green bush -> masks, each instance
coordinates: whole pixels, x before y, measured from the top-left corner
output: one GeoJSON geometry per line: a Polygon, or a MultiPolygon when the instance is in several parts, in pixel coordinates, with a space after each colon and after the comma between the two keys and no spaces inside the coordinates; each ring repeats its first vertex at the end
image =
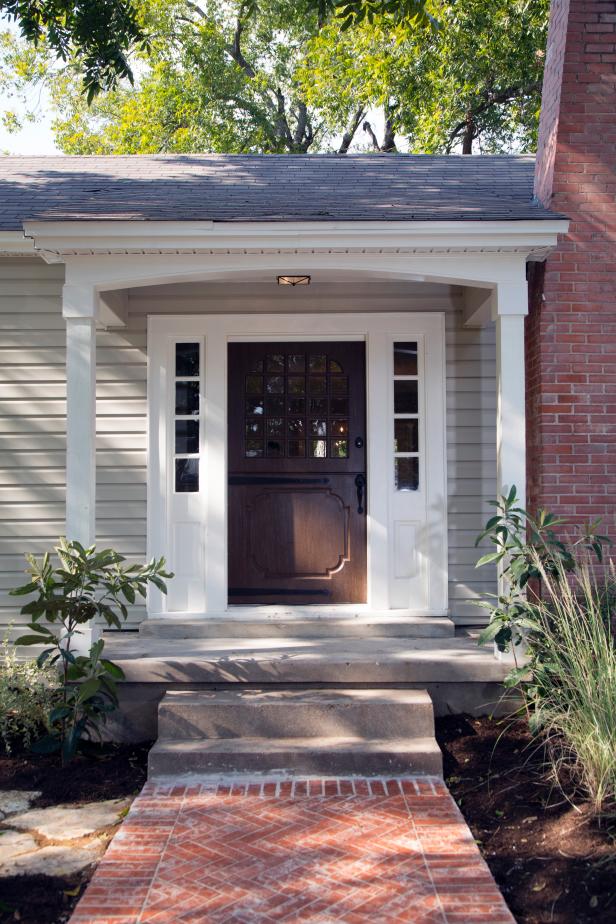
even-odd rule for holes
{"type": "Polygon", "coordinates": [[[616,646],[613,629],[616,597],[616,574],[612,561],[604,561],[604,545],[610,541],[596,532],[598,523],[589,524],[575,539],[567,535],[572,526],[543,510],[533,519],[519,506],[514,487],[507,496],[492,502],[497,509],[476,542],[487,538],[495,548],[480,559],[477,568],[494,561],[499,565],[502,581],[501,593],[481,603],[490,612],[490,622],[480,636],[479,644],[494,640],[501,651],[513,650],[516,665],[506,680],[506,686],[519,688],[523,697],[530,730],[544,741],[555,776],[562,781],[565,776],[583,788],[598,812],[616,803],[616,646]]]}
{"type": "Polygon", "coordinates": [[[118,629],[128,613],[127,604],[134,604],[138,596],[145,599],[148,583],[166,592],[165,580],[173,576],[166,572],[164,558],[141,565],[124,566],[125,558],[109,548],[98,552],[95,546],[85,548],[78,542],[61,538],[55,552],[60,566],[55,568],[48,552],[39,563],[34,556],[27,556],[31,581],[10,592],[18,596],[37,595],[22,607],[21,613],[30,617],[29,632],[16,640],[16,644],[45,646],[37,661],[39,668],[48,663],[60,672],[62,694],[59,703],[47,714],[48,733],[33,746],[35,750],[50,753],[59,750],[63,765],[70,762],[82,740],[100,739],[108,714],[118,707],[116,682],[125,676],[119,666],[102,657],[105,642],[101,638],[91,646],[88,654],[75,654],[74,639],[81,634],[81,628],[97,618],[118,629]]]}
{"type": "Polygon", "coordinates": [[[530,621],[528,678],[522,681],[521,686],[529,709],[531,730],[545,736],[552,765],[557,777],[570,776],[585,790],[598,812],[616,805],[616,647],[611,625],[616,577],[613,564],[608,561],[604,576],[597,578],[589,561],[582,561],[571,576],[560,565],[554,574],[549,574],[541,563],[536,561],[542,580],[543,594],[529,605],[530,621]]]}
{"type": "Polygon", "coordinates": [[[57,671],[49,665],[38,666],[35,660],[19,661],[14,648],[5,636],[0,647],[0,738],[7,753],[17,746],[29,748],[35,740],[48,730],[48,716],[58,703],[60,698],[60,685],[57,671]]]}

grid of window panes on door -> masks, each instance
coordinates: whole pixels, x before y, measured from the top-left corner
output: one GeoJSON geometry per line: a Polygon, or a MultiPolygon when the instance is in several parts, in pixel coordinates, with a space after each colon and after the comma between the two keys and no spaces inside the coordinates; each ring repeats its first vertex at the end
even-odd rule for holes
{"type": "Polygon", "coordinates": [[[179,493],[199,492],[200,404],[201,362],[201,346],[199,342],[177,342],[175,346],[174,427],[174,479],[175,491],[179,493]]]}
{"type": "Polygon", "coordinates": [[[336,358],[320,352],[271,352],[256,360],[245,378],[245,457],[250,458],[287,458],[342,459],[348,457],[349,407],[349,378],[336,358]]]}
{"type": "Polygon", "coordinates": [[[413,491],[419,489],[419,413],[418,346],[417,342],[394,342],[394,473],[395,487],[397,491],[413,491]]]}

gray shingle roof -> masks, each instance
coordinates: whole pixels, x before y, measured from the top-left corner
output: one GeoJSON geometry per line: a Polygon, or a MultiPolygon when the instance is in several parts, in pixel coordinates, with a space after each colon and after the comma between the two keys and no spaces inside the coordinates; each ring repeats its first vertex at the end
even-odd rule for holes
{"type": "Polygon", "coordinates": [[[20,229],[24,220],[79,220],[98,219],[252,221],[403,220],[518,220],[551,218],[555,215],[532,201],[534,158],[530,156],[292,155],[166,155],[162,156],[64,157],[0,157],[0,229],[20,229]]]}

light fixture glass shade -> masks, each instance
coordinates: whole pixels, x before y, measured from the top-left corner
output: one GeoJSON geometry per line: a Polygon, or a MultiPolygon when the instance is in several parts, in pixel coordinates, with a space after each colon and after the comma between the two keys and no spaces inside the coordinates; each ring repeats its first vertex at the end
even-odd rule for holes
{"type": "Polygon", "coordinates": [[[277,278],[278,285],[289,285],[294,287],[298,285],[309,285],[311,280],[310,275],[279,275],[277,278]]]}

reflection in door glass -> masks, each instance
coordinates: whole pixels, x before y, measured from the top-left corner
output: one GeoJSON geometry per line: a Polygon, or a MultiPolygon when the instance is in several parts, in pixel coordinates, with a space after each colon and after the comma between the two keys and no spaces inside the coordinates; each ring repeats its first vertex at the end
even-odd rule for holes
{"type": "Polygon", "coordinates": [[[199,342],[176,342],[175,353],[174,415],[172,452],[173,456],[174,488],[177,493],[193,493],[199,491],[200,412],[200,363],[201,347],[199,342]]]}

